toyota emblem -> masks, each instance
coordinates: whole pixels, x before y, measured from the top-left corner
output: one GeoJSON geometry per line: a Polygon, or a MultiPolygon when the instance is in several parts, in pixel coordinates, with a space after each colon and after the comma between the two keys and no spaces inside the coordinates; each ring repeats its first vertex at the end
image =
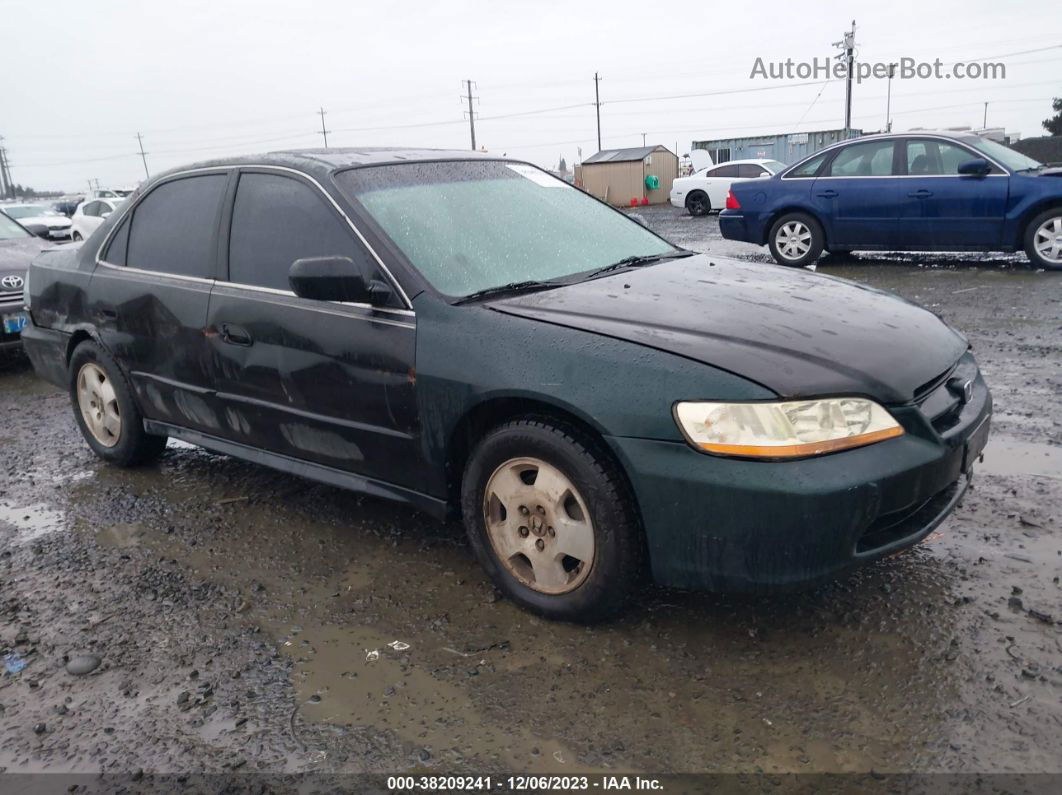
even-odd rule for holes
{"type": "Polygon", "coordinates": [[[9,275],[0,278],[0,286],[8,290],[14,290],[22,288],[24,284],[24,280],[23,277],[16,275],[9,275]]]}

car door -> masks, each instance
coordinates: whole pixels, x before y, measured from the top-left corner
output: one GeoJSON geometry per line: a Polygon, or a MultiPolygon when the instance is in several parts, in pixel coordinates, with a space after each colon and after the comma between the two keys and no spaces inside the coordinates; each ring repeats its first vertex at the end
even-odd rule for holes
{"type": "Polygon", "coordinates": [[[812,191],[812,202],[825,226],[827,247],[886,249],[896,245],[896,226],[903,195],[906,191],[906,181],[897,174],[895,164],[897,147],[894,139],[876,139],[852,144],[839,149],[826,166],[824,174],[816,179],[812,191]]]}
{"type": "Polygon", "coordinates": [[[205,173],[174,176],[154,186],[126,215],[108,238],[91,280],[87,308],[105,347],[113,354],[129,378],[142,411],[146,418],[214,433],[220,428],[213,393],[211,354],[205,334],[209,294],[216,275],[219,213],[230,175],[226,169],[205,173]]]}
{"type": "Polygon", "coordinates": [[[330,198],[316,184],[294,173],[267,169],[243,169],[232,202],[227,261],[227,279],[218,283],[211,296],[208,321],[218,395],[226,419],[221,433],[232,441],[392,483],[417,486],[422,482],[415,397],[415,317],[397,299],[391,308],[298,298],[290,289],[287,275],[294,260],[318,256],[344,256],[375,269],[376,264],[330,198]]]}
{"type": "Polygon", "coordinates": [[[725,207],[726,199],[731,183],[738,175],[739,166],[731,164],[724,164],[708,170],[706,176],[705,189],[714,210],[720,210],[725,207]]]}
{"type": "Polygon", "coordinates": [[[987,175],[964,175],[957,173],[960,163],[984,156],[951,141],[929,138],[913,138],[903,141],[904,155],[901,160],[907,175],[907,189],[899,220],[899,233],[910,247],[944,250],[969,249],[998,249],[1002,244],[1003,225],[1009,194],[1009,175],[996,165],[987,175]]]}

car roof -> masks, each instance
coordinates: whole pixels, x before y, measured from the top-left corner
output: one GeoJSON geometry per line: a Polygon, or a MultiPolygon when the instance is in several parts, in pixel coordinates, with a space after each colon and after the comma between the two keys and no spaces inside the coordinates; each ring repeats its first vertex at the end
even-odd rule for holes
{"type": "Polygon", "coordinates": [[[444,160],[495,160],[507,158],[476,151],[420,148],[374,147],[352,147],[348,148],[318,148],[285,150],[202,161],[172,169],[158,176],[200,169],[228,166],[272,165],[290,168],[321,177],[341,169],[412,162],[428,162],[444,160]]]}

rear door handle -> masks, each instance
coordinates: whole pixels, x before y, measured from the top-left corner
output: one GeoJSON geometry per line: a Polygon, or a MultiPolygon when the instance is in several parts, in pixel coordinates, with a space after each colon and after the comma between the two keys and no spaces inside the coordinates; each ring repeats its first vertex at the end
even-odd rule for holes
{"type": "Polygon", "coordinates": [[[247,330],[234,324],[222,323],[220,328],[223,341],[230,344],[242,346],[251,346],[253,343],[253,338],[247,330]]]}
{"type": "Polygon", "coordinates": [[[817,194],[818,197],[825,198],[834,198],[839,195],[837,191],[830,189],[824,191],[817,194]]]}
{"type": "Polygon", "coordinates": [[[926,198],[932,196],[934,192],[924,189],[920,189],[913,192],[908,193],[907,195],[912,198],[926,198]]]}

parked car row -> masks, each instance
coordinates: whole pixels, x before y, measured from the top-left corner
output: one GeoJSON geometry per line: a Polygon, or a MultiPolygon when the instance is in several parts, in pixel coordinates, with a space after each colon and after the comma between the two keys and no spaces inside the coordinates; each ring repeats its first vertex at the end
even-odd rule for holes
{"type": "Polygon", "coordinates": [[[863,137],[830,146],[766,179],[734,181],[718,224],[724,238],[768,246],[775,260],[782,265],[803,266],[815,261],[825,249],[835,255],[857,250],[950,251],[1024,251],[1034,267],[1062,270],[1062,168],[1050,168],[995,141],[970,134],[944,134],[917,132],[863,137]]]}
{"type": "Polygon", "coordinates": [[[52,240],[69,240],[71,236],[71,220],[49,205],[44,203],[10,203],[0,205],[0,213],[15,221],[42,237],[52,240]]]}

